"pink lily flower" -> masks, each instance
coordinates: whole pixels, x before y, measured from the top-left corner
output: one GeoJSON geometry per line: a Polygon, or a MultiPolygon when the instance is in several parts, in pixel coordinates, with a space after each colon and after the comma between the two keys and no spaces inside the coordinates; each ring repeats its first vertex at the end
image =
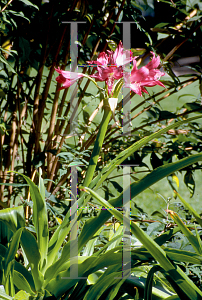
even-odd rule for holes
{"type": "Polygon", "coordinates": [[[84,74],[80,73],[73,72],[60,70],[59,66],[57,70],[55,67],[55,70],[60,74],[56,79],[57,82],[63,84],[63,86],[57,90],[59,90],[64,89],[69,87],[73,84],[80,78],[84,76],[84,74]]]}
{"type": "Polygon", "coordinates": [[[157,69],[160,63],[160,59],[159,56],[155,57],[155,53],[151,52],[153,56],[151,61],[145,66],[144,66],[137,70],[136,61],[134,57],[133,64],[133,68],[130,75],[130,73],[124,73],[125,87],[129,88],[139,95],[142,96],[142,92],[148,93],[146,89],[143,87],[151,87],[157,85],[161,85],[159,86],[166,87],[159,81],[160,77],[165,75],[166,74],[157,69]]]}
{"type": "Polygon", "coordinates": [[[115,52],[108,50],[107,53],[103,52],[100,53],[97,59],[97,61],[88,61],[89,64],[96,64],[97,71],[98,72],[90,77],[92,77],[96,79],[96,81],[105,81],[107,85],[109,95],[111,94],[115,78],[117,80],[123,77],[123,65],[127,64],[128,63],[133,59],[130,54],[130,50],[123,51],[123,46],[121,41],[120,41],[115,51],[115,52]]]}

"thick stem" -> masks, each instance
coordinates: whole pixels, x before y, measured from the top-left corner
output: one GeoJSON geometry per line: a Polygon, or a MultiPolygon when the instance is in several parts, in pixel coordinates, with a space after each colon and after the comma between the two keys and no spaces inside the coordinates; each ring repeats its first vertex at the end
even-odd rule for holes
{"type": "Polygon", "coordinates": [[[92,154],[90,159],[89,164],[84,181],[83,186],[88,187],[92,180],[97,164],[97,163],[99,156],[103,143],[107,129],[109,121],[111,116],[111,112],[110,108],[108,104],[108,100],[106,99],[104,99],[104,113],[102,121],[100,125],[99,131],[95,142],[92,154]]]}

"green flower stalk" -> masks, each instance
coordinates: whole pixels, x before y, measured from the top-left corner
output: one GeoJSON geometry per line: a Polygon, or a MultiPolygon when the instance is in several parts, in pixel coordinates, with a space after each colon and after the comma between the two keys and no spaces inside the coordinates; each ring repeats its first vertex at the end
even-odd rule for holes
{"type": "Polygon", "coordinates": [[[88,169],[85,177],[83,185],[85,186],[89,186],[90,182],[92,181],[93,175],[97,165],[97,163],[99,156],[103,143],[107,129],[110,119],[112,113],[110,107],[108,103],[108,99],[104,99],[104,104],[103,109],[104,107],[104,113],[100,126],[99,130],[94,146],[89,163],[88,169]]]}

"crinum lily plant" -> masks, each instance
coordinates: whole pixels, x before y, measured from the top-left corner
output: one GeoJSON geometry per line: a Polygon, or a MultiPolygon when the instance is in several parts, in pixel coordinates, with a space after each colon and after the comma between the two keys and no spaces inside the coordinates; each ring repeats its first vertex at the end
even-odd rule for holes
{"type": "MultiPolygon", "coordinates": [[[[179,121],[132,143],[132,145],[122,151],[102,169],[99,173],[95,175],[95,170],[103,143],[108,124],[116,106],[112,104],[111,99],[117,99],[122,86],[129,88],[139,95],[148,91],[144,88],[157,85],[164,86],[159,80],[164,74],[158,68],[161,60],[152,51],[152,60],[145,66],[138,69],[136,59],[129,50],[124,51],[121,41],[115,52],[109,51],[100,53],[97,60],[88,62],[92,66],[98,70],[94,75],[88,76],[84,74],[65,71],[56,69],[59,75],[55,80],[63,85],[60,89],[68,88],[80,78],[87,77],[97,85],[96,81],[105,81],[106,88],[101,90],[104,112],[82,186],[78,186],[81,191],[80,195],[71,198],[71,208],[67,211],[63,220],[54,229],[49,227],[49,220],[47,210],[46,190],[42,176],[42,171],[39,167],[39,186],[37,187],[32,180],[23,174],[17,173],[23,176],[29,186],[33,212],[32,216],[33,226],[27,227],[24,216],[24,206],[11,207],[0,211],[0,219],[13,233],[12,239],[7,248],[0,244],[0,269],[1,275],[0,298],[9,300],[20,299],[40,300],[44,299],[71,299],[86,300],[115,299],[120,289],[129,295],[131,290],[144,289],[145,293],[144,299],[149,299],[150,294],[154,293],[158,299],[185,299],[184,295],[193,300],[202,299],[202,293],[173,260],[173,253],[168,249],[161,247],[173,234],[173,230],[164,232],[154,240],[135,222],[131,222],[126,210],[123,210],[124,215],[115,207],[123,207],[123,192],[118,194],[118,196],[107,201],[96,192],[116,167],[150,141],[159,137],[171,129],[201,117],[199,116],[179,121]],[[112,214],[122,224],[112,238],[98,251],[93,247],[98,241],[99,235],[112,214]],[[100,209],[96,216],[87,220],[82,226],[81,231],[77,232],[77,219],[82,213],[82,209],[77,209],[87,206],[93,196],[104,209],[100,209]],[[128,247],[123,250],[131,255],[127,257],[127,262],[122,265],[123,247],[120,243],[126,226],[143,246],[138,246],[133,249],[128,247]],[[139,272],[141,264],[149,263],[155,261],[154,266],[150,269],[144,288],[142,278],[134,274],[129,278],[123,277],[123,267],[131,263],[131,270],[135,269],[139,272]],[[173,287],[173,294],[166,290],[162,293],[162,281],[159,289],[152,290],[153,275],[156,271],[161,272],[173,287]],[[20,244],[24,260],[24,264],[17,262],[15,256],[20,244]],[[131,72],[127,71],[125,66],[130,63],[134,63],[131,72]],[[179,294],[180,298],[176,296],[175,291],[179,294]]],[[[128,186],[131,191],[131,200],[146,189],[159,180],[201,160],[202,154],[197,154],[186,157],[177,162],[166,164],[152,171],[140,180],[128,186]]],[[[183,259],[192,263],[201,263],[201,244],[199,244],[197,256],[182,250],[183,259]]],[[[198,242],[196,236],[187,235],[188,229],[184,231],[196,248],[198,242]]],[[[173,212],[172,216],[181,227],[185,226],[173,212]]],[[[175,259],[181,262],[179,250],[175,259]]],[[[202,222],[199,215],[197,221],[202,222]]],[[[77,189],[77,179],[75,184],[77,189]]]]}
{"type": "Polygon", "coordinates": [[[79,78],[86,77],[92,81],[97,85],[93,78],[97,81],[105,81],[105,95],[103,95],[104,101],[104,113],[99,132],[95,143],[93,152],[90,160],[89,167],[85,176],[84,185],[88,186],[93,177],[99,155],[99,152],[102,146],[109,121],[110,121],[111,113],[114,115],[115,107],[116,109],[119,94],[122,87],[129,88],[142,97],[142,92],[148,93],[145,87],[150,87],[158,85],[165,87],[159,80],[161,76],[165,75],[165,73],[161,72],[158,68],[160,64],[160,57],[151,52],[152,56],[152,60],[145,66],[138,69],[136,60],[137,56],[133,57],[132,55],[132,51],[123,49],[123,43],[120,41],[115,51],[108,50],[100,53],[96,61],[87,61],[88,65],[98,70],[95,74],[89,76],[85,74],[61,70],[59,67],[56,71],[60,74],[56,79],[57,82],[62,84],[61,90],[69,87],[75,83],[79,78]],[[131,71],[125,71],[125,66],[130,63],[133,63],[133,67],[131,71]]]}

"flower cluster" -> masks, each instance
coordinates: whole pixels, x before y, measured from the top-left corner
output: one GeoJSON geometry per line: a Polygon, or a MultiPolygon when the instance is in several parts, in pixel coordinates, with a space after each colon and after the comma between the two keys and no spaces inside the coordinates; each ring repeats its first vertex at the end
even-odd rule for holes
{"type": "Polygon", "coordinates": [[[114,79],[118,80],[119,79],[123,77],[123,65],[129,63],[132,59],[131,55],[129,50],[123,51],[123,47],[121,41],[118,46],[115,51],[116,52],[110,51],[108,49],[107,53],[103,52],[99,54],[97,61],[90,61],[88,62],[89,64],[98,65],[94,68],[97,68],[97,73],[93,75],[90,76],[94,78],[98,81],[105,81],[108,89],[108,94],[111,95],[112,90],[114,83],[114,79]]]}
{"type": "Polygon", "coordinates": [[[148,93],[144,86],[147,87],[151,87],[157,85],[159,85],[165,87],[159,80],[161,76],[163,76],[166,74],[157,69],[160,63],[160,59],[159,56],[155,58],[155,53],[151,52],[153,56],[152,60],[145,66],[144,66],[139,69],[137,68],[135,58],[133,61],[133,68],[130,75],[130,73],[124,73],[125,88],[126,87],[127,87],[134,91],[138,95],[142,96],[142,92],[148,93]]]}
{"type": "MultiPolygon", "coordinates": [[[[103,52],[100,53],[96,61],[88,61],[89,65],[97,69],[97,73],[89,77],[93,78],[97,81],[105,81],[107,87],[108,95],[113,97],[112,92],[115,78],[117,80],[123,78],[124,80],[124,87],[129,88],[142,97],[142,92],[148,93],[144,87],[149,87],[153,86],[158,85],[165,87],[159,80],[161,76],[166,75],[158,69],[160,62],[159,56],[155,57],[155,53],[151,52],[153,56],[151,61],[147,65],[142,67],[139,69],[137,68],[136,59],[138,57],[132,57],[129,50],[124,51],[122,43],[121,41],[116,48],[115,52],[107,50],[107,53],[103,52]],[[127,72],[123,71],[124,65],[131,62],[133,60],[133,67],[131,72],[127,72]]],[[[55,70],[60,74],[56,79],[57,82],[63,84],[63,85],[60,89],[66,88],[73,84],[74,82],[85,75],[81,73],[70,72],[61,70],[59,68],[55,70]]]]}

